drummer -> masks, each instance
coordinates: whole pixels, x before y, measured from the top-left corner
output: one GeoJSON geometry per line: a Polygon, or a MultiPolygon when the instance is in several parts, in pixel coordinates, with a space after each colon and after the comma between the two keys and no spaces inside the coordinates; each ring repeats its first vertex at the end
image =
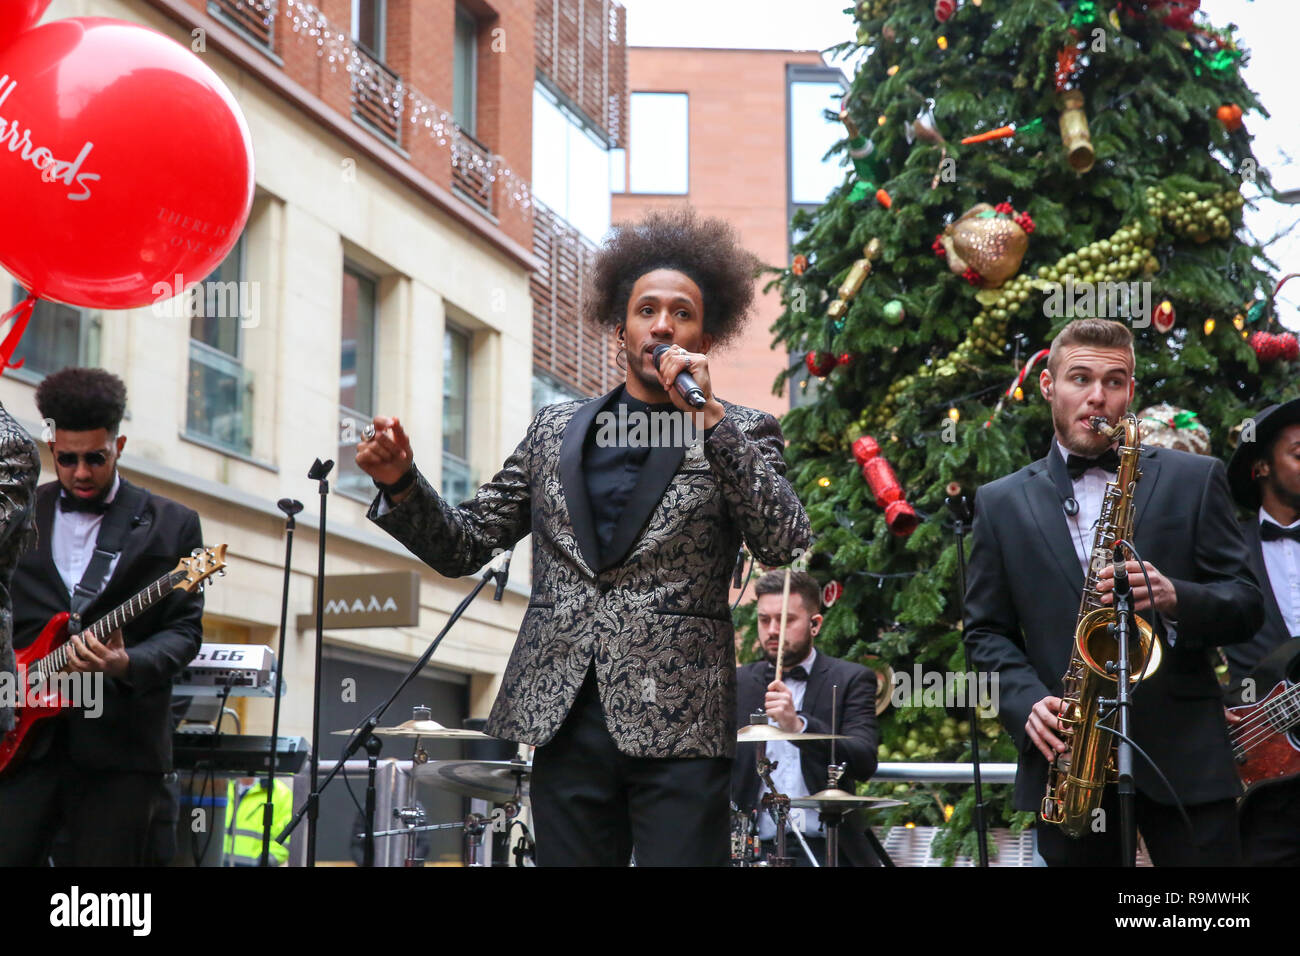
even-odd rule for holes
{"type": "MultiPolygon", "coordinates": [[[[790,734],[843,734],[835,743],[835,760],[847,765],[837,787],[851,793],[874,773],[877,762],[878,731],[875,708],[876,678],[871,669],[818,652],[813,643],[822,624],[820,590],[814,578],[805,572],[791,570],[779,680],[776,673],[786,570],[765,573],[756,584],[758,640],[763,659],[738,668],[737,724],[744,728],[753,713],[766,713],[769,723],[790,734]]],[[[779,790],[792,798],[812,794],[827,788],[831,741],[809,741],[805,743],[768,742],[767,759],[777,762],[771,778],[779,790]]],[[[732,771],[732,801],[745,812],[759,808],[767,787],[756,773],[755,744],[741,744],[732,771]]],[[[849,815],[839,831],[840,866],[880,865],[866,838],[862,814],[849,815]]],[[[826,834],[816,810],[791,810],[787,829],[799,829],[820,866],[826,863],[826,834]]],[[[771,815],[760,810],[758,824],[765,854],[775,853],[776,827],[771,815]]],[[[796,836],[787,838],[787,852],[798,865],[811,866],[796,836]]]]}

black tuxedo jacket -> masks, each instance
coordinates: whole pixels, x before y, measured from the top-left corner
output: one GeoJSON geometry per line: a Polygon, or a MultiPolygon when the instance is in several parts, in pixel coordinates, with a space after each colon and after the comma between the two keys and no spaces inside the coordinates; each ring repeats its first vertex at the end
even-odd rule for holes
{"type": "MultiPolygon", "coordinates": [[[[104,678],[103,713],[93,719],[74,709],[54,720],[65,720],[70,756],[76,765],[89,768],[159,772],[172,769],[171,690],[174,676],[196,655],[201,645],[203,596],[175,590],[122,629],[130,663],[126,679],[104,678]]],[[[103,592],[82,615],[83,627],[91,624],[174,568],[179,560],[203,545],[199,517],[194,511],[160,496],[149,494],[134,525],[128,528],[118,562],[103,592]]],[[[13,581],[15,646],[21,648],[33,642],[52,616],[70,610],[70,594],[54,564],[51,549],[53,520],[60,488],[57,480],[38,488],[36,509],[39,547],[20,560],[13,581]]],[[[109,511],[123,506],[123,492],[129,485],[124,478],[109,511]]]]}
{"type": "MultiPolygon", "coordinates": [[[[866,667],[818,652],[808,679],[800,714],[807,719],[806,733],[840,733],[849,739],[835,741],[835,760],[848,763],[839,787],[853,794],[857,784],[870,778],[877,766],[878,728],[875,710],[876,674],[866,667]],[[832,690],[838,686],[835,724],[832,728],[832,690]]],[[[747,812],[757,806],[761,783],[756,772],[756,745],[746,744],[738,747],[732,770],[732,800],[747,812]]],[[[764,709],[767,662],[761,661],[738,668],[737,722],[742,726],[748,723],[750,714],[764,709]]],[[[811,741],[799,745],[801,774],[810,794],[827,788],[827,768],[831,758],[831,741],[811,741]]],[[[850,865],[863,866],[875,861],[864,834],[865,818],[860,814],[849,816],[841,827],[839,844],[842,860],[850,865]]]]}
{"type": "MultiPolygon", "coordinates": [[[[1249,640],[1264,620],[1263,601],[1233,509],[1222,461],[1148,446],[1141,453],[1135,508],[1134,547],[1174,584],[1178,600],[1177,625],[1168,627],[1175,646],[1165,648],[1161,667],[1141,683],[1134,697],[1132,724],[1134,740],[1156,761],[1185,805],[1237,797],[1242,789],[1233,765],[1219,687],[1210,661],[1213,647],[1249,640]]],[[[1033,705],[1047,695],[1059,696],[1070,656],[1084,577],[1046,457],[979,489],[968,578],[964,634],[974,668],[999,674],[999,716],[1020,750],[1014,798],[1016,809],[1037,811],[1045,792],[1048,765],[1026,733],[1025,725],[1033,705]]],[[[1173,803],[1169,792],[1139,755],[1134,758],[1136,785],[1152,801],[1173,803]]]]}
{"type": "MultiPolygon", "coordinates": [[[[1262,626],[1249,640],[1223,647],[1224,654],[1228,661],[1230,676],[1235,683],[1248,676],[1270,652],[1292,637],[1278,605],[1263,556],[1257,512],[1241,520],[1240,526],[1248,548],[1250,568],[1259,582],[1263,594],[1264,618],[1262,626]]],[[[1268,688],[1261,687],[1256,690],[1262,695],[1268,688]]]]}

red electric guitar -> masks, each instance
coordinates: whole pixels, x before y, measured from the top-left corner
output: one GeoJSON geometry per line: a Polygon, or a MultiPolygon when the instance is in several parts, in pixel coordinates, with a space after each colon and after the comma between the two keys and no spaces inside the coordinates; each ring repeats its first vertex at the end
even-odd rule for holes
{"type": "MultiPolygon", "coordinates": [[[[63,671],[69,659],[65,642],[73,635],[68,631],[69,613],[61,612],[50,619],[39,636],[31,645],[17,651],[18,696],[15,727],[0,740],[0,776],[16,764],[21,756],[28,733],[39,721],[52,717],[79,701],[66,695],[70,675],[63,671]]],[[[196,549],[190,557],[182,558],[175,568],[85,629],[101,642],[106,642],[111,635],[174,590],[201,591],[205,581],[215,574],[224,574],[227,545],[223,544],[213,548],[196,549]]]]}
{"type": "Polygon", "coordinates": [[[1247,790],[1247,795],[1262,785],[1288,779],[1300,774],[1300,683],[1294,679],[1300,672],[1300,638],[1295,638],[1278,647],[1262,661],[1253,673],[1254,687],[1268,690],[1259,701],[1228,708],[1228,713],[1242,718],[1229,724],[1229,734],[1241,779],[1247,790]]]}

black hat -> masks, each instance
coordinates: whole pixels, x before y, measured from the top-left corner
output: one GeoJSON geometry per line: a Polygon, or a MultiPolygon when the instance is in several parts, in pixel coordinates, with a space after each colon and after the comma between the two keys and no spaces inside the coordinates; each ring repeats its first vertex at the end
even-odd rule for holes
{"type": "Polygon", "coordinates": [[[1233,497],[1241,505],[1249,509],[1259,509],[1261,502],[1258,486],[1252,475],[1252,467],[1258,459],[1268,454],[1276,437],[1281,430],[1289,425],[1300,423],[1300,398],[1285,403],[1271,405],[1253,418],[1253,441],[1240,440],[1227,466],[1227,476],[1233,497]]]}

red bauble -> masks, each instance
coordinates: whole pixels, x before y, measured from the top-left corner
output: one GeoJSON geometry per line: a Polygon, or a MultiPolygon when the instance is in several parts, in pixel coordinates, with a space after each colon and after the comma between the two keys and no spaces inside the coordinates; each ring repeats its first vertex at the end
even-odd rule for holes
{"type": "Polygon", "coordinates": [[[132,23],[103,18],[72,18],[54,21],[24,32],[0,52],[0,73],[9,79],[0,93],[4,120],[24,148],[0,150],[0,201],[8,226],[0,235],[0,261],[19,283],[39,296],[86,308],[127,309],[167,299],[210,276],[237,241],[251,210],[254,189],[252,139],[236,100],[217,74],[187,48],[161,34],[132,23]]]}
{"type": "Polygon", "coordinates": [[[1227,131],[1234,132],[1241,129],[1243,125],[1243,110],[1239,105],[1232,103],[1221,105],[1216,111],[1216,115],[1227,131]]]}
{"type": "Polygon", "coordinates": [[[837,364],[840,366],[848,366],[855,360],[856,356],[852,353],[841,353],[837,358],[837,364]]]}
{"type": "Polygon", "coordinates": [[[1265,363],[1271,363],[1282,357],[1284,346],[1280,336],[1276,336],[1268,332],[1258,331],[1249,335],[1248,342],[1255,351],[1260,362],[1265,363]]]}
{"type": "Polygon", "coordinates": [[[808,370],[811,374],[820,378],[829,374],[837,364],[837,357],[832,352],[825,352],[809,351],[805,357],[805,363],[808,370]]]}
{"type": "Polygon", "coordinates": [[[824,608],[830,608],[843,594],[843,585],[836,580],[832,580],[825,585],[822,590],[822,601],[824,608]]]}
{"type": "Polygon", "coordinates": [[[1164,300],[1153,310],[1152,319],[1153,324],[1157,331],[1162,334],[1169,332],[1174,326],[1176,319],[1174,307],[1170,301],[1164,300]]]}
{"type": "Polygon", "coordinates": [[[938,22],[946,22],[952,15],[955,11],[957,5],[956,0],[936,0],[934,8],[934,14],[938,22]]]}
{"type": "Polygon", "coordinates": [[[1282,359],[1289,362],[1300,358],[1300,342],[1294,334],[1288,332],[1276,335],[1275,338],[1279,343],[1282,359]]]}
{"type": "Polygon", "coordinates": [[[798,254],[793,258],[792,269],[793,273],[797,276],[802,276],[807,268],[808,260],[804,254],[798,254]]]}

